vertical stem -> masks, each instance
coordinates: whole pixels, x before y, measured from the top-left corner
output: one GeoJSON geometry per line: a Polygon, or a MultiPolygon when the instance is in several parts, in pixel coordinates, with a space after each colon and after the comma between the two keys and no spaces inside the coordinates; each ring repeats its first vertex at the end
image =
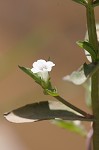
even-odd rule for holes
{"type": "Polygon", "coordinates": [[[93,114],[95,118],[96,121],[94,121],[93,126],[93,132],[94,130],[93,135],[93,144],[94,150],[99,150],[99,71],[97,71],[92,77],[92,90],[91,94],[92,98],[92,104],[93,114]]]}
{"type": "MultiPolygon", "coordinates": [[[[99,69],[96,73],[95,72],[91,78],[92,85],[91,88],[92,105],[92,108],[93,114],[95,118],[95,120],[93,124],[93,150],[99,150],[99,69]]],[[[96,31],[95,18],[93,4],[92,6],[93,0],[88,0],[88,6],[86,8],[87,19],[88,33],[89,37],[89,41],[93,46],[97,54],[99,54],[99,49],[98,44],[96,31]]],[[[98,62],[94,62],[92,63],[96,63],[98,62]]]]}
{"type": "Polygon", "coordinates": [[[98,52],[98,44],[96,30],[95,17],[94,13],[94,9],[91,3],[92,2],[90,2],[87,7],[86,11],[87,17],[87,23],[88,29],[89,41],[93,46],[96,52],[97,54],[98,52]]]}

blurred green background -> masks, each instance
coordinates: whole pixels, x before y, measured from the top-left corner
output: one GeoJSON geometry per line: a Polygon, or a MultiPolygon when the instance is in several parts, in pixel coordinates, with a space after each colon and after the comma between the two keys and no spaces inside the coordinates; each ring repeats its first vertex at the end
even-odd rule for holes
{"type": "MultiPolygon", "coordinates": [[[[46,59],[46,60],[50,57],[51,59],[56,65],[51,73],[51,76],[53,83],[57,88],[61,96],[62,96],[77,106],[87,111],[89,111],[86,107],[84,97],[85,97],[83,88],[78,86],[77,87],[69,83],[63,82],[62,77],[70,73],[77,68],[86,61],[83,51],[77,46],[75,42],[83,39],[86,31],[86,17],[85,8],[75,3],[70,0],[8,0],[0,0],[0,66],[1,70],[0,77],[0,149],[3,150],[55,150],[70,150],[74,149],[79,150],[85,150],[85,139],[76,134],[60,128],[52,124],[48,121],[39,122],[35,123],[19,124],[15,124],[7,122],[3,117],[3,113],[26,104],[31,103],[36,101],[47,100],[53,100],[51,97],[43,95],[42,89],[28,76],[21,71],[17,66],[20,65],[27,67],[32,67],[32,63],[38,59],[46,59]]],[[[96,10],[96,20],[99,21],[99,10],[97,6],[96,10]]],[[[89,123],[85,123],[86,127],[89,128],[89,123]]]]}

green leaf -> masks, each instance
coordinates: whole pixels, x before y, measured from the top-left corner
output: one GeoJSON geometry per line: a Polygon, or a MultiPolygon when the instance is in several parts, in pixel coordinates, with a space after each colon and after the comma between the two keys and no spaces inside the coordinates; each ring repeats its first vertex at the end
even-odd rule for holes
{"type": "Polygon", "coordinates": [[[59,109],[59,105],[57,108],[57,103],[53,103],[49,101],[41,101],[43,102],[29,104],[14,110],[10,112],[4,114],[4,116],[8,121],[16,123],[33,122],[43,120],[57,119],[58,118],[65,120],[76,120],[89,121],[93,121],[93,118],[85,118],[84,116],[78,115],[74,113],[67,110],[60,109],[62,108],[60,107],[59,109]]]}
{"type": "Polygon", "coordinates": [[[31,70],[30,68],[27,68],[19,66],[19,68],[33,79],[34,79],[34,81],[40,85],[44,90],[44,94],[48,94],[53,96],[57,96],[58,94],[56,89],[52,87],[52,85],[50,79],[49,77],[49,79],[46,83],[45,81],[40,78],[42,77],[39,77],[37,73],[34,74],[31,70]]]}
{"type": "Polygon", "coordinates": [[[90,43],[85,41],[77,41],[77,43],[80,47],[84,49],[88,52],[89,52],[91,56],[94,61],[97,60],[97,55],[94,49],[90,43]]]}
{"type": "Polygon", "coordinates": [[[71,73],[71,74],[64,77],[63,80],[71,82],[76,85],[80,85],[87,81],[99,68],[99,64],[95,65],[93,63],[87,64],[85,62],[85,64],[81,66],[78,70],[71,73]]]}
{"type": "MultiPolygon", "coordinates": [[[[92,59],[90,54],[88,54],[90,53],[85,50],[85,54],[87,58],[89,61],[90,62],[92,62],[92,59]]],[[[97,37],[98,43],[99,41],[99,24],[97,22],[96,25],[97,37]]],[[[88,30],[85,35],[85,41],[89,41],[88,30]]],[[[97,57],[97,62],[99,59],[97,55],[97,57]]]]}
{"type": "Polygon", "coordinates": [[[29,75],[29,76],[35,80],[35,82],[38,82],[36,83],[41,84],[41,78],[36,75],[38,74],[33,74],[33,73],[30,68],[26,68],[21,66],[18,66],[22,71],[29,75]]]}
{"type": "Polygon", "coordinates": [[[30,68],[26,68],[21,66],[18,66],[19,68],[33,79],[34,79],[34,81],[40,85],[44,90],[47,89],[51,90],[52,89],[53,90],[50,80],[50,79],[46,82],[41,79],[41,77],[39,77],[37,73],[34,74],[31,70],[30,68]]]}
{"type": "Polygon", "coordinates": [[[60,120],[56,120],[52,122],[54,123],[54,124],[60,127],[68,130],[72,132],[74,132],[81,135],[82,136],[87,136],[87,132],[84,127],[80,122],[80,124],[76,124],[76,122],[74,121],[68,121],[60,120]]]}
{"type": "Polygon", "coordinates": [[[84,0],[71,0],[74,1],[85,6],[86,6],[86,1],[84,0]]]}

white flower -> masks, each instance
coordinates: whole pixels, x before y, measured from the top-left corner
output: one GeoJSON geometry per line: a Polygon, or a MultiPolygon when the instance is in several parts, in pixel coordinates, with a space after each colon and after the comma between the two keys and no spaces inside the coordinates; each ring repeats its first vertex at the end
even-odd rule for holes
{"type": "Polygon", "coordinates": [[[53,66],[55,66],[55,64],[54,63],[50,61],[46,61],[42,59],[38,60],[37,61],[33,63],[33,68],[30,70],[34,73],[37,73],[39,77],[40,75],[41,79],[45,81],[45,82],[48,81],[49,77],[48,71],[49,73],[51,71],[53,66]]]}

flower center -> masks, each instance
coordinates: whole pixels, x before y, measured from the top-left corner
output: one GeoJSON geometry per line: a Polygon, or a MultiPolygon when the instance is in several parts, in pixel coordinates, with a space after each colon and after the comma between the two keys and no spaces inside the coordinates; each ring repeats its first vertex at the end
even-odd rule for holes
{"type": "Polygon", "coordinates": [[[43,71],[47,71],[47,66],[45,65],[39,68],[41,69],[39,70],[43,71]]]}

